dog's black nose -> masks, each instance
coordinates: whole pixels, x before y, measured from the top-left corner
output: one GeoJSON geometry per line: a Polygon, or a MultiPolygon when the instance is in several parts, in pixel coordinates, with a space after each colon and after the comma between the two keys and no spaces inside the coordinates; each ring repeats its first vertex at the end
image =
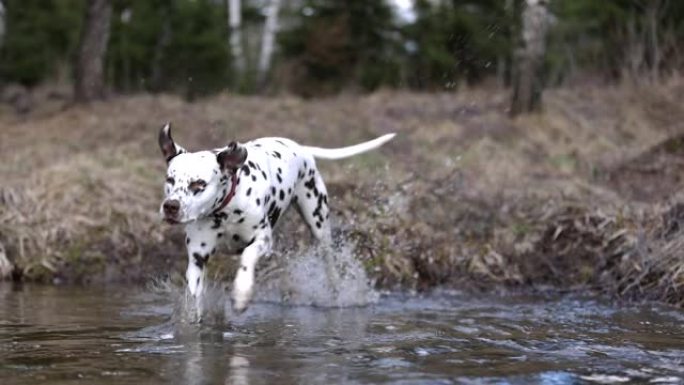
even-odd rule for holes
{"type": "Polygon", "coordinates": [[[180,202],[177,200],[168,200],[163,203],[163,210],[166,215],[171,217],[175,217],[178,213],[180,208],[180,202]]]}

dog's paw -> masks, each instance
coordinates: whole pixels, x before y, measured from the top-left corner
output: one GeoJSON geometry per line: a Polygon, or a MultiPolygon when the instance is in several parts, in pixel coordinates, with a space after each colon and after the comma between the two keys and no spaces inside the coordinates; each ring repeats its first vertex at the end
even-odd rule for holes
{"type": "Polygon", "coordinates": [[[235,290],[234,288],[232,298],[232,304],[234,312],[240,314],[244,312],[247,308],[249,304],[252,294],[252,290],[243,291],[235,290]]]}
{"type": "Polygon", "coordinates": [[[0,280],[6,278],[10,276],[14,268],[13,264],[11,262],[8,258],[3,245],[0,241],[0,280]]]}
{"type": "Polygon", "coordinates": [[[241,270],[240,269],[237,274],[233,285],[232,296],[231,294],[234,312],[240,313],[244,312],[248,306],[253,294],[254,280],[253,271],[247,269],[241,270]]]}

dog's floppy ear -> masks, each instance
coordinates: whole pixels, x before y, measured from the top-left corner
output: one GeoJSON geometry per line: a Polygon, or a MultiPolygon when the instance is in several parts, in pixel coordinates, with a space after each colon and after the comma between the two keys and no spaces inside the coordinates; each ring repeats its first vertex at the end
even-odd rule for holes
{"type": "Polygon", "coordinates": [[[242,146],[235,142],[231,142],[226,149],[220,152],[217,156],[217,161],[219,164],[222,172],[230,171],[234,171],[241,167],[246,160],[247,156],[247,150],[242,146]]]}
{"type": "Polygon", "coordinates": [[[171,123],[166,123],[161,129],[159,135],[158,140],[161,151],[167,163],[175,156],[182,152],[172,139],[171,132],[171,123]]]}

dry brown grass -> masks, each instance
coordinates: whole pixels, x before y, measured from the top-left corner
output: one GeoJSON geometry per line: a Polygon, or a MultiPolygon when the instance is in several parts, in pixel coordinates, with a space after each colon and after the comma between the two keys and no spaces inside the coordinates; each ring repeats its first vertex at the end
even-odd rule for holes
{"type": "MultiPolygon", "coordinates": [[[[399,132],[397,139],[380,151],[340,162],[320,162],[330,190],[336,229],[355,243],[356,251],[380,285],[425,288],[440,284],[465,284],[490,289],[492,284],[519,287],[547,286],[592,289],[635,299],[648,298],[681,305],[684,300],[684,242],[681,169],[684,147],[678,139],[684,132],[684,79],[673,79],[665,84],[648,88],[629,87],[568,89],[547,92],[545,113],[510,121],[506,114],[506,94],[475,89],[455,94],[424,94],[390,92],[307,101],[292,97],[265,98],[222,95],[190,104],[171,96],[143,96],[121,97],[87,107],[53,108],[25,117],[0,115],[0,236],[15,267],[15,277],[46,280],[93,281],[137,280],[153,272],[181,270],[185,262],[179,231],[159,223],[157,216],[164,167],[155,142],[157,129],[165,120],[175,123],[175,136],[186,148],[195,149],[267,135],[287,136],[306,144],[337,146],[364,140],[386,132],[399,132]]],[[[281,231],[305,234],[303,227],[288,222],[281,231]]]]}

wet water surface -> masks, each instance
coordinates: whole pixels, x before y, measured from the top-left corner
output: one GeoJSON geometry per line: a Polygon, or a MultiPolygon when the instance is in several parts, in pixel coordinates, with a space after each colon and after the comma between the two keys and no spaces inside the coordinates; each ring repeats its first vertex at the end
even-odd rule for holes
{"type": "Polygon", "coordinates": [[[0,286],[0,384],[108,384],[119,383],[142,384],[373,384],[528,384],[639,383],[682,384],[684,376],[684,312],[652,305],[617,306],[594,299],[509,297],[476,298],[456,293],[442,293],[421,297],[398,294],[383,295],[374,306],[331,309],[287,306],[263,302],[254,304],[244,315],[234,316],[228,310],[225,323],[214,325],[186,325],[173,313],[178,295],[152,293],[139,289],[117,287],[105,289],[38,287],[0,286]]]}

